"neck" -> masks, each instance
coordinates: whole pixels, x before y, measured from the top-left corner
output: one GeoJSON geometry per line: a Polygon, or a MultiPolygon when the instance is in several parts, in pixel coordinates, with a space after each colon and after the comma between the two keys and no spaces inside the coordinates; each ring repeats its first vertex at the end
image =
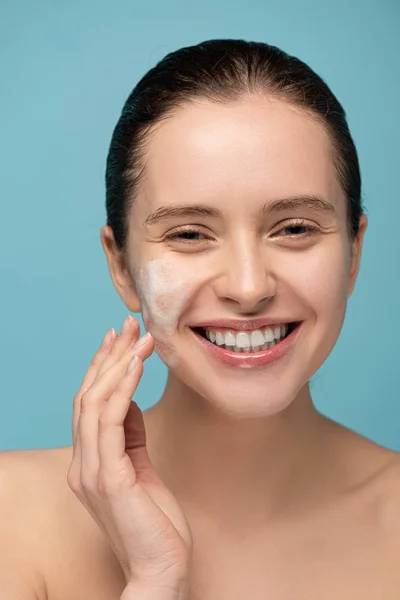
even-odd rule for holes
{"type": "Polygon", "coordinates": [[[328,441],[332,438],[332,423],[316,410],[310,396],[308,383],[286,409],[272,416],[247,419],[234,418],[220,413],[204,399],[190,390],[170,373],[162,398],[145,416],[149,455],[160,476],[179,502],[219,525],[231,528],[245,519],[248,526],[250,518],[256,524],[315,500],[317,494],[326,493],[332,479],[332,471],[326,474],[328,457],[332,454],[328,441]]]}

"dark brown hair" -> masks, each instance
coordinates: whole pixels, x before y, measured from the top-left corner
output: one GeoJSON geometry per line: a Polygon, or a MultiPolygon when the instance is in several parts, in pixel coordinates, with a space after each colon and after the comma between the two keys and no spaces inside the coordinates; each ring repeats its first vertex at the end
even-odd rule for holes
{"type": "Polygon", "coordinates": [[[169,117],[177,107],[200,98],[219,103],[224,103],[236,100],[245,94],[260,93],[286,101],[305,110],[311,116],[324,124],[332,143],[332,156],[339,180],[347,201],[348,236],[353,240],[358,232],[360,215],[364,212],[361,201],[361,178],[357,152],[348,125],[344,109],[321,77],[302,61],[267,43],[228,39],[217,39],[207,41],[169,53],[139,81],[127,99],[113,133],[107,158],[106,175],[106,200],[107,224],[111,226],[118,248],[124,251],[128,233],[128,216],[144,171],[144,157],[151,130],[164,119],[169,117]]]}

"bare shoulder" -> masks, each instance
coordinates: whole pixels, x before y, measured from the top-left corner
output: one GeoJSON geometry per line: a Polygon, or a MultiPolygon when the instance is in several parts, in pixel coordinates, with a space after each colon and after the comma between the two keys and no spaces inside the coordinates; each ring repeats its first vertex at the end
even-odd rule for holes
{"type": "Polygon", "coordinates": [[[47,597],[46,586],[41,560],[41,545],[45,539],[39,533],[44,526],[45,504],[44,500],[48,495],[48,477],[49,465],[54,464],[54,455],[52,451],[44,450],[31,450],[27,451],[18,450],[0,452],[0,538],[3,542],[0,546],[0,586],[5,597],[27,599],[41,599],[47,597]]]}
{"type": "Polygon", "coordinates": [[[381,558],[384,562],[386,576],[388,580],[392,582],[394,597],[397,597],[400,589],[400,453],[391,452],[387,466],[382,472],[377,481],[376,490],[376,498],[374,516],[376,515],[382,542],[382,549],[381,558]]]}
{"type": "MultiPolygon", "coordinates": [[[[27,599],[50,600],[69,597],[80,599],[88,597],[89,590],[97,590],[98,598],[103,598],[102,593],[107,595],[107,586],[118,587],[120,574],[116,560],[96,523],[68,486],[67,475],[72,458],[72,446],[48,449],[0,451],[0,539],[4,539],[5,534],[14,541],[14,563],[19,571],[14,574],[25,581],[24,586],[34,591],[35,595],[26,595],[27,599]]],[[[9,596],[26,600],[20,589],[9,596]]]]}
{"type": "Polygon", "coordinates": [[[69,447],[50,448],[26,450],[8,450],[0,452],[0,473],[1,481],[9,480],[10,481],[22,475],[29,478],[31,477],[35,478],[39,471],[43,471],[43,468],[48,474],[54,467],[57,472],[61,462],[67,463],[68,459],[72,459],[72,447],[68,446],[69,447]]]}
{"type": "Polygon", "coordinates": [[[381,532],[389,538],[394,535],[400,543],[400,453],[390,449],[334,421],[327,420],[327,435],[332,435],[334,452],[341,475],[341,480],[345,482],[344,489],[344,498],[350,500],[349,506],[353,508],[360,514],[363,509],[369,521],[374,521],[381,532]]]}
{"type": "MultiPolygon", "coordinates": [[[[359,509],[364,506],[368,508],[367,514],[370,523],[375,523],[377,527],[377,533],[382,543],[382,551],[385,557],[388,572],[400,574],[400,453],[382,446],[370,440],[357,435],[354,447],[354,455],[359,450],[361,458],[359,462],[360,472],[364,472],[366,476],[360,479],[361,483],[355,486],[354,500],[359,509]]],[[[400,578],[396,577],[396,581],[400,586],[400,578]]]]}
{"type": "Polygon", "coordinates": [[[389,539],[396,543],[399,551],[399,562],[400,560],[400,453],[389,451],[387,467],[383,469],[378,481],[377,492],[382,510],[382,522],[389,539]]]}
{"type": "Polygon", "coordinates": [[[54,495],[58,494],[60,498],[66,490],[67,484],[66,476],[69,463],[72,457],[72,450],[69,446],[60,448],[4,451],[0,452],[0,495],[4,498],[13,498],[15,502],[15,511],[21,511],[28,520],[34,514],[36,519],[42,512],[48,514],[48,504],[55,501],[54,495]]]}

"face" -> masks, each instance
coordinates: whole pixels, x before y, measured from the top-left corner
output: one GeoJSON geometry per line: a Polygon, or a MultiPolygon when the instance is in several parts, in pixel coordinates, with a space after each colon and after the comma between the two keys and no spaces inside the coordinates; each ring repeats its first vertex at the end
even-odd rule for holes
{"type": "MultiPolygon", "coordinates": [[[[146,175],[132,209],[128,247],[128,271],[135,285],[145,326],[154,336],[158,353],[176,379],[223,411],[250,416],[276,413],[289,405],[329,355],[339,335],[344,319],[347,300],[354,286],[366,222],[364,218],[357,242],[353,246],[347,234],[345,199],[340,187],[332,160],[330,143],[324,128],[299,109],[283,102],[262,97],[251,97],[232,104],[219,105],[205,101],[186,106],[162,123],[151,135],[146,158],[146,175]],[[197,337],[192,328],[203,322],[220,318],[246,320],[264,317],[302,322],[288,351],[271,363],[252,368],[231,365],[216,358],[197,337]],[[203,213],[172,215],[143,224],[157,210],[185,205],[208,207],[203,213]],[[319,197],[332,207],[329,211],[309,203],[276,206],[276,200],[306,196],[319,197]]],[[[132,288],[121,283],[118,290],[129,308],[133,306],[132,288]]]]}

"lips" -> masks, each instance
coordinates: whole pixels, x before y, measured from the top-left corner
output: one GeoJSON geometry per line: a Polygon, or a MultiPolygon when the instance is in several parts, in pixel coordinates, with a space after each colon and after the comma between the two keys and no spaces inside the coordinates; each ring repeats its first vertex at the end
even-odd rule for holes
{"type": "Polygon", "coordinates": [[[214,344],[207,340],[204,336],[200,334],[198,328],[190,328],[195,338],[205,352],[214,360],[227,366],[234,367],[257,368],[266,366],[273,363],[279,363],[285,356],[289,356],[292,352],[295,346],[301,330],[302,321],[293,327],[290,333],[281,341],[268,349],[261,351],[248,353],[244,352],[235,352],[214,344]]]}

